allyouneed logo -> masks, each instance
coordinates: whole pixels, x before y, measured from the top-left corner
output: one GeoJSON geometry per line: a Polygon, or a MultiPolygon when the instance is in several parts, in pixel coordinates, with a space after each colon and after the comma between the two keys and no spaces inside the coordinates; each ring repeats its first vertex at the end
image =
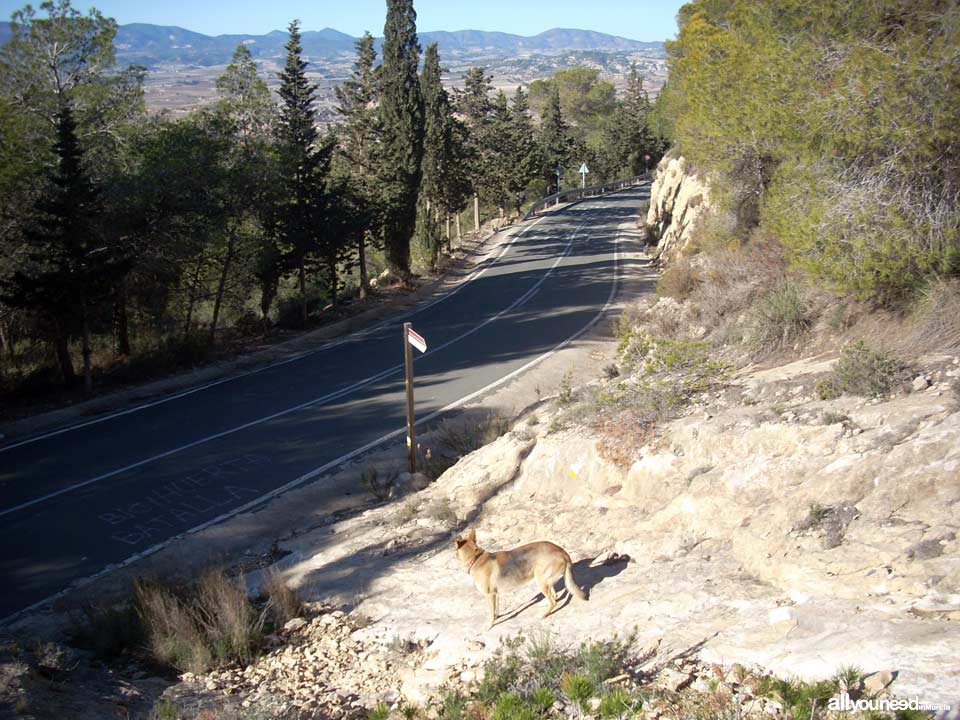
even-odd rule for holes
{"type": "Polygon", "coordinates": [[[860,698],[856,700],[851,699],[848,693],[844,692],[838,696],[830,699],[828,705],[828,710],[852,712],[856,711],[865,712],[895,712],[905,710],[934,711],[950,711],[951,705],[921,702],[918,697],[906,698],[860,698]]]}

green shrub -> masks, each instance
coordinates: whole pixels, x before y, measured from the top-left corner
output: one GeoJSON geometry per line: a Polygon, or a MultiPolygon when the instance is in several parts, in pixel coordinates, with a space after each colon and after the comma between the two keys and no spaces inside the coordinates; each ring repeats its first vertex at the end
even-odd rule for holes
{"type": "MultiPolygon", "coordinates": [[[[871,348],[862,340],[843,349],[837,363],[828,380],[834,390],[862,396],[882,397],[890,393],[896,383],[900,380],[904,366],[890,353],[871,348]]],[[[821,389],[818,383],[818,397],[826,387],[821,389]]]]}
{"type": "Polygon", "coordinates": [[[760,298],[752,314],[751,325],[748,335],[748,343],[758,352],[766,352],[791,348],[808,332],[812,324],[812,318],[808,305],[798,287],[790,282],[783,282],[773,288],[760,298]]]}
{"type": "Polygon", "coordinates": [[[560,683],[560,687],[563,693],[582,710],[585,708],[587,701],[595,694],[596,689],[592,681],[586,675],[566,673],[562,678],[560,683]]]}
{"type": "Polygon", "coordinates": [[[538,716],[537,712],[517,694],[513,693],[502,693],[497,700],[490,718],[493,720],[536,720],[538,716]]]}
{"type": "Polygon", "coordinates": [[[624,690],[620,688],[616,688],[602,697],[598,708],[599,716],[605,720],[622,720],[623,718],[632,717],[641,704],[640,698],[635,697],[624,690]]]}
{"type": "Polygon", "coordinates": [[[545,715],[552,707],[556,701],[556,697],[551,687],[541,686],[535,689],[531,694],[530,698],[530,702],[540,715],[545,715]]]}

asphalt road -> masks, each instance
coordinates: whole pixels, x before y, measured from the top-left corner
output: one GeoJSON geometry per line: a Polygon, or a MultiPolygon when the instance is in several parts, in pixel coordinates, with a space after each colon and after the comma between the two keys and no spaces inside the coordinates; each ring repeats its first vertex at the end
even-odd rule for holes
{"type": "Polygon", "coordinates": [[[174,536],[220,518],[328,465],[343,461],[344,455],[405,427],[401,324],[407,320],[429,342],[428,352],[415,360],[417,417],[422,418],[479,391],[518,370],[589,325],[612,296],[616,282],[618,225],[634,216],[648,186],[585,201],[541,219],[484,262],[480,272],[453,293],[301,358],[70,430],[0,446],[0,604],[0,618],[6,618],[68,587],[71,583],[141,553],[174,536]]]}

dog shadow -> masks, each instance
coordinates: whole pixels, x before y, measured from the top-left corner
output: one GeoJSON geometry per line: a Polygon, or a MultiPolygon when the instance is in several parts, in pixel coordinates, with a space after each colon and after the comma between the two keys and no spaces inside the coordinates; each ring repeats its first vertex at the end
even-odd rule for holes
{"type": "MultiPolygon", "coordinates": [[[[606,579],[617,576],[625,570],[630,560],[629,556],[619,555],[605,562],[591,566],[597,559],[584,559],[573,564],[573,573],[577,583],[587,596],[588,600],[593,597],[593,590],[606,579]]],[[[544,595],[538,592],[535,596],[517,608],[499,616],[494,625],[498,625],[514,619],[526,611],[545,601],[544,595]]],[[[558,593],[558,603],[551,615],[566,607],[570,602],[573,596],[565,589],[562,578],[555,583],[555,589],[558,593]]]]}

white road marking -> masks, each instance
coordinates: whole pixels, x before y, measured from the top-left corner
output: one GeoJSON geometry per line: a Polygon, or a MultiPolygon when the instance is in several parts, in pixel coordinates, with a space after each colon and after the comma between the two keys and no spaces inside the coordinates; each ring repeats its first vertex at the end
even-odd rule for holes
{"type": "MultiPolygon", "coordinates": [[[[402,364],[394,366],[339,390],[232,428],[207,436],[89,479],[65,487],[11,507],[0,510],[0,517],[28,508],[82,488],[88,486],[203,444],[298,411],[314,405],[335,400],[403,370],[402,364]]],[[[576,228],[568,241],[564,252],[530,289],[506,308],[456,337],[431,349],[420,357],[427,357],[475,333],[525,302],[532,296],[553,272],[562,259],[568,255],[580,229],[588,220],[584,219],[576,228]]]]}
{"type": "Polygon", "coordinates": [[[313,355],[328,351],[348,341],[355,340],[373,333],[387,325],[416,315],[452,297],[465,287],[479,278],[500,260],[519,238],[549,216],[543,216],[519,232],[509,236],[510,240],[503,246],[503,250],[488,264],[475,270],[466,278],[457,284],[453,289],[423,306],[390,318],[325,344],[321,347],[299,353],[287,358],[247,371],[204,384],[163,398],[52,431],[28,438],[0,447],[0,453],[25,445],[36,442],[143,410],[191,395],[219,385],[289,364],[313,355]]]}
{"type": "MultiPolygon", "coordinates": [[[[407,428],[401,428],[385,435],[351,452],[341,456],[302,476],[241,506],[131,556],[119,563],[113,564],[92,575],[74,581],[66,588],[0,620],[0,625],[6,625],[21,616],[51,603],[77,589],[85,586],[110,573],[128,566],[163,549],[175,541],[187,535],[194,534],[256,507],[300,485],[313,479],[327,471],[405,433],[407,428]]],[[[614,240],[614,280],[606,302],[599,312],[583,327],[555,347],[501,378],[474,392],[417,421],[417,425],[429,422],[446,412],[450,411],[503,384],[562,350],[594,326],[611,307],[619,285],[619,245],[620,235],[619,228],[614,240]]]]}

